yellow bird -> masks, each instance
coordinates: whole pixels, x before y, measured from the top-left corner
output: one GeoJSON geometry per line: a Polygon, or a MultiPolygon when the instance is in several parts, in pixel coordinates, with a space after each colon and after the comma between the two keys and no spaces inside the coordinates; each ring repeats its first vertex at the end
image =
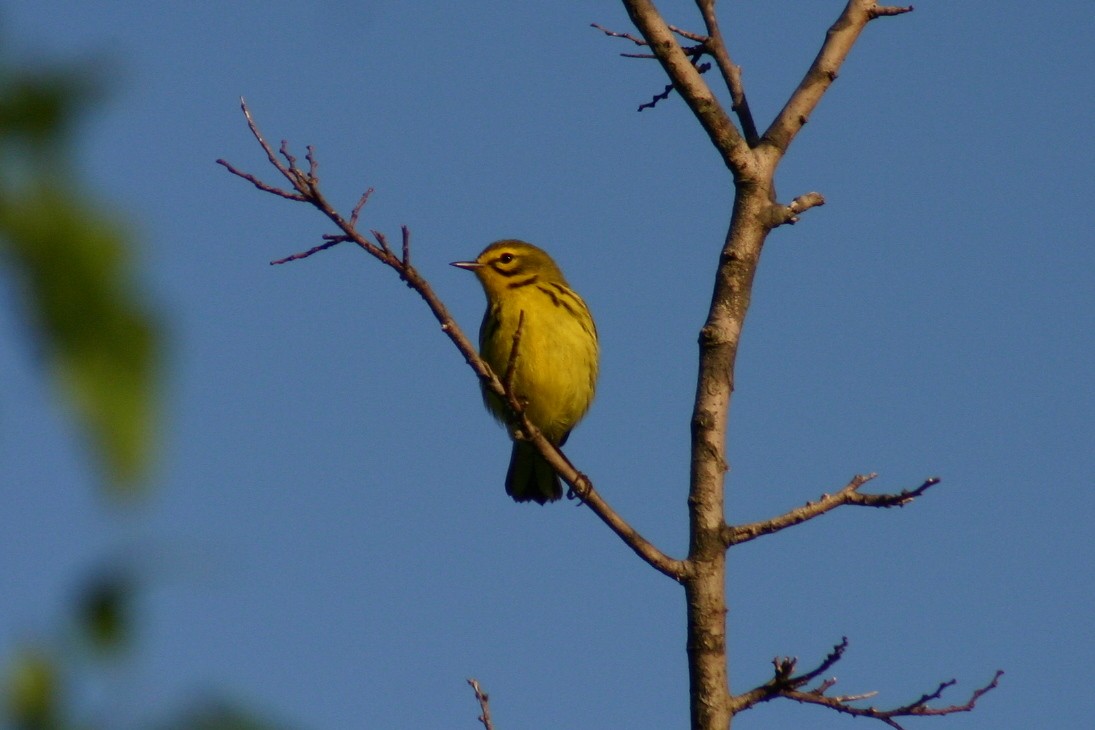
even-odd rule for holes
{"type": "MultiPolygon", "coordinates": [[[[594,397],[598,368],[598,343],[595,324],[583,300],[571,289],[557,265],[546,252],[524,241],[503,240],[491,244],[473,261],[455,262],[451,265],[474,272],[483,287],[488,304],[480,329],[480,355],[500,379],[504,378],[509,365],[514,336],[521,319],[521,334],[511,382],[512,393],[524,404],[527,417],[551,443],[561,446],[587,411],[594,397]]],[[[541,504],[562,498],[562,484],[552,468],[531,443],[515,439],[505,483],[507,493],[518,502],[533,500],[541,504]]],[[[483,397],[488,410],[504,424],[509,420],[506,407],[495,394],[483,388],[483,397]]]]}

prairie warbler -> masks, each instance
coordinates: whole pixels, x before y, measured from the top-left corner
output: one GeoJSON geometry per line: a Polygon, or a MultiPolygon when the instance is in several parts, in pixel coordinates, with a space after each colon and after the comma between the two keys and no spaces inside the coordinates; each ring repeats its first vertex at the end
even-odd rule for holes
{"type": "MultiPolygon", "coordinates": [[[[480,328],[480,354],[499,378],[504,378],[510,363],[510,356],[519,320],[522,328],[510,386],[517,399],[525,404],[526,415],[551,443],[562,446],[593,400],[598,369],[598,342],[594,322],[583,300],[570,287],[555,262],[543,250],[520,240],[503,240],[490,244],[474,261],[456,262],[451,265],[474,272],[483,287],[488,305],[480,328]]],[[[533,500],[541,504],[561,498],[562,484],[552,468],[529,442],[515,439],[505,483],[507,493],[518,502],[533,500]]],[[[509,421],[506,407],[494,393],[482,390],[486,406],[502,423],[509,421]]]]}

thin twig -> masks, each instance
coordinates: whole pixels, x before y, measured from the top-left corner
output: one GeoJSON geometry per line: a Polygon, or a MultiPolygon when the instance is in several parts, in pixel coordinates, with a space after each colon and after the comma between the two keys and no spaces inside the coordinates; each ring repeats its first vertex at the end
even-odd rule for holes
{"type": "Polygon", "coordinates": [[[472,688],[479,704],[481,713],[477,719],[483,724],[485,730],[494,730],[490,712],[489,701],[489,696],[482,690],[478,681],[474,678],[470,678],[466,681],[472,688]]]}
{"type": "Polygon", "coordinates": [[[601,31],[607,36],[625,39],[631,41],[637,45],[642,46],[648,46],[648,42],[629,33],[624,33],[613,31],[597,23],[591,23],[591,27],[592,27],[601,31]]]}
{"type": "Polygon", "coordinates": [[[242,96],[240,99],[240,105],[250,130],[252,134],[259,143],[271,164],[296,187],[297,180],[290,174],[289,169],[284,166],[276,156],[272,148],[267,142],[259,130],[246,104],[245,100],[242,96]]]}
{"type": "Polygon", "coordinates": [[[314,254],[350,240],[348,237],[337,235],[326,235],[327,241],[304,252],[296,253],[286,257],[270,261],[270,265],[279,265],[309,257],[314,254]]]}
{"type": "Polygon", "coordinates": [[[273,186],[261,181],[253,175],[244,172],[238,169],[223,159],[217,159],[216,163],[222,165],[231,173],[248,181],[260,190],[285,198],[301,202],[306,202],[306,198],[302,195],[284,190],[273,186]]]}
{"type": "Polygon", "coordinates": [[[670,24],[667,27],[674,33],[686,39],[697,43],[704,44],[708,40],[707,36],[684,30],[676,26],[670,24]]]}
{"type": "Polygon", "coordinates": [[[386,235],[376,230],[370,230],[370,232],[374,237],[382,250],[386,255],[390,257],[394,255],[387,241],[386,235]]]}
{"type": "MultiPolygon", "coordinates": [[[[639,105],[637,111],[641,112],[646,109],[652,109],[661,101],[668,99],[674,88],[673,84],[667,84],[661,93],[657,94],[649,101],[639,105]]],[[[697,71],[702,75],[711,69],[711,64],[706,62],[696,66],[697,71]]]]}
{"type": "Polygon", "coordinates": [[[749,146],[754,148],[759,142],[759,135],[746,96],[740,67],[732,61],[718,23],[714,0],[698,0],[698,5],[706,27],[707,33],[704,43],[708,54],[714,58],[729,92],[731,96],[731,108],[737,116],[741,125],[743,134],[749,146]]]}
{"type": "Polygon", "coordinates": [[[808,683],[817,677],[826,672],[834,665],[843,658],[843,656],[848,647],[848,639],[845,635],[839,644],[835,645],[819,665],[815,669],[800,676],[794,680],[794,685],[797,687],[808,683]]]}
{"type": "Polygon", "coordinates": [[[374,188],[369,187],[363,194],[352,210],[351,216],[349,221],[351,226],[356,226],[361,212],[374,191],[374,188]]]}

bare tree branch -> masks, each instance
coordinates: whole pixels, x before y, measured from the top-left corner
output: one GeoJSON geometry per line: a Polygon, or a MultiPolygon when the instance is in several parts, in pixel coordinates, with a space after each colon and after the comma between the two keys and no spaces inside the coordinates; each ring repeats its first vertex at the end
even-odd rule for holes
{"type": "Polygon", "coordinates": [[[837,77],[840,68],[867,23],[877,17],[911,11],[912,7],[900,9],[880,7],[870,0],[849,0],[842,14],[828,30],[825,41],[804,77],[779,114],[764,134],[760,147],[773,164],[786,152],[794,138],[805,124],[822,97],[837,77]]]}
{"type": "Polygon", "coordinates": [[[723,538],[727,547],[752,540],[761,536],[771,534],[821,515],[843,505],[851,505],[881,508],[900,507],[913,501],[942,480],[933,477],[926,480],[917,488],[892,494],[864,494],[858,491],[863,485],[877,477],[875,473],[863,475],[856,475],[851,481],[835,494],[823,494],[819,500],[808,502],[804,505],[772,519],[738,526],[726,526],[723,532],[723,538]]]}
{"type": "Polygon", "coordinates": [[[746,141],[750,147],[755,147],[759,141],[759,136],[745,93],[740,67],[733,63],[722,35],[715,10],[715,0],[697,0],[697,4],[703,18],[708,35],[703,40],[705,49],[715,60],[731,96],[732,104],[731,108],[737,115],[746,141]]]}
{"type": "Polygon", "coordinates": [[[622,0],[631,19],[658,59],[674,87],[685,101],[705,130],[727,166],[737,177],[747,175],[753,168],[755,162],[748,145],[699,74],[692,61],[674,37],[674,33],[662,18],[651,0],[622,0]]]}
{"type": "Polygon", "coordinates": [[[943,707],[931,707],[928,703],[940,698],[945,690],[957,683],[953,679],[939,684],[934,691],[922,695],[913,702],[887,710],[872,707],[858,707],[850,703],[874,697],[878,692],[869,692],[852,695],[832,696],[824,694],[837,683],[835,678],[825,679],[816,688],[809,690],[800,689],[832,668],[843,656],[849,641],[844,637],[814,670],[795,675],[797,659],[789,657],[773,658],[774,674],[768,682],[740,695],[732,697],[730,701],[735,714],[780,697],[805,704],[819,705],[850,716],[874,718],[897,730],[904,730],[895,718],[915,716],[941,716],[972,710],[981,696],[995,688],[1003,672],[998,670],[989,683],[973,692],[965,704],[943,707]]]}
{"type": "Polygon", "coordinates": [[[478,681],[474,678],[470,678],[466,681],[472,688],[475,694],[476,699],[479,704],[481,713],[477,719],[483,724],[485,730],[494,730],[494,728],[491,716],[489,702],[489,696],[482,690],[478,681]]]}
{"type": "Polygon", "coordinates": [[[483,383],[508,404],[520,428],[520,436],[534,445],[581,500],[641,558],[660,572],[680,582],[690,569],[688,563],[670,557],[644,538],[617,513],[594,488],[590,479],[575,468],[558,447],[550,443],[525,416],[523,406],[483,360],[470,340],[463,332],[427,281],[410,262],[410,232],[403,226],[402,257],[395,254],[383,233],[371,231],[375,240],[370,240],[357,230],[356,219],[372,191],[367,191],[354,207],[350,220],[342,218],[321,192],[317,176],[318,164],[313,148],[308,147],[309,171],[299,168],[286,143],[282,143],[280,153],[289,163],[282,163],[259,130],[242,98],[241,106],[251,132],[271,163],[293,186],[295,193],[279,190],[262,182],[252,175],[241,172],[223,160],[216,161],[234,174],[247,180],[263,191],[312,205],[340,229],[341,234],[326,234],[324,243],[306,251],[271,262],[284,263],[305,258],[340,243],[351,242],[396,272],[405,283],[422,297],[445,333],[483,383]]]}

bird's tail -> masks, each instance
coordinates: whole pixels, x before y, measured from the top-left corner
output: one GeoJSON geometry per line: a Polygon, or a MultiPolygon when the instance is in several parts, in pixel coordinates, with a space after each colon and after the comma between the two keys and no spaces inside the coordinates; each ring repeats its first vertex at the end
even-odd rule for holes
{"type": "Polygon", "coordinates": [[[554,470],[532,444],[522,441],[515,441],[513,447],[505,484],[507,493],[517,502],[534,501],[542,504],[560,499],[563,493],[561,481],[554,470]]]}

